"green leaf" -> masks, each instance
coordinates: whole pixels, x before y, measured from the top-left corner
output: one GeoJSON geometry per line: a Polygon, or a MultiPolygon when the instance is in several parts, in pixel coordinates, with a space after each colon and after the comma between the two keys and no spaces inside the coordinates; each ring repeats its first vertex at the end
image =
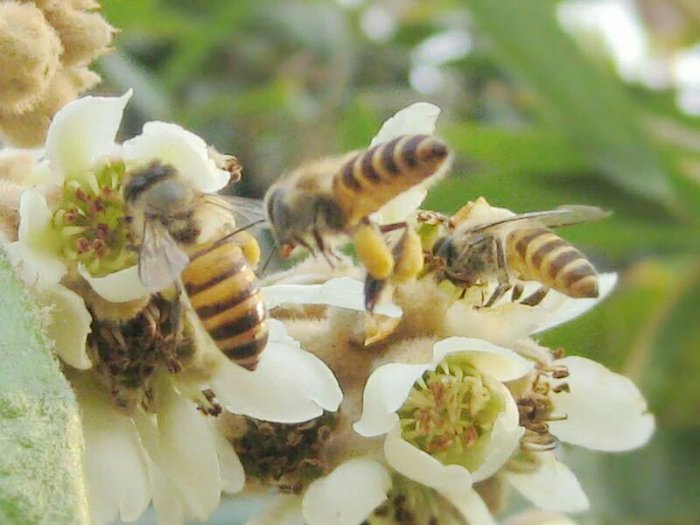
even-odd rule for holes
{"type": "Polygon", "coordinates": [[[39,524],[68,525],[89,523],[82,461],[83,440],[76,401],[55,357],[51,354],[47,341],[38,328],[40,324],[36,309],[27,299],[23,288],[4,256],[0,251],[0,288],[3,298],[0,304],[0,347],[3,364],[0,369],[0,523],[11,525],[39,524]]]}
{"type": "Polygon", "coordinates": [[[641,126],[638,113],[619,82],[612,76],[591,64],[559,26],[554,15],[555,3],[548,0],[470,0],[468,4],[478,25],[492,37],[496,50],[505,64],[528,82],[542,98],[546,116],[565,130],[573,144],[583,152],[606,178],[628,191],[660,203],[671,209],[677,205],[677,198],[669,183],[662,163],[641,126]]]}

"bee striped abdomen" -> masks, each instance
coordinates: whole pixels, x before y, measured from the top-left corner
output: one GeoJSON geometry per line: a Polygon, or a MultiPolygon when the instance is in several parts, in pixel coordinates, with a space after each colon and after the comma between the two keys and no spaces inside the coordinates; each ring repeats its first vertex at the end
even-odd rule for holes
{"type": "Polygon", "coordinates": [[[449,152],[447,146],[440,140],[430,135],[405,135],[357,154],[345,163],[333,178],[333,191],[348,217],[351,224],[355,224],[364,217],[377,211],[390,200],[436,173],[445,161],[449,152]]]}
{"type": "Polygon", "coordinates": [[[181,277],[192,307],[210,336],[220,350],[232,360],[243,367],[252,370],[256,367],[260,354],[266,345],[268,334],[266,319],[266,312],[257,278],[241,249],[232,239],[227,242],[209,244],[192,255],[190,263],[183,272],[181,277]]]}
{"type": "Polygon", "coordinates": [[[509,267],[525,280],[536,280],[545,285],[569,296],[577,298],[598,296],[598,278],[594,267],[579,250],[546,228],[529,228],[516,230],[510,233],[507,238],[507,250],[509,267]]]}

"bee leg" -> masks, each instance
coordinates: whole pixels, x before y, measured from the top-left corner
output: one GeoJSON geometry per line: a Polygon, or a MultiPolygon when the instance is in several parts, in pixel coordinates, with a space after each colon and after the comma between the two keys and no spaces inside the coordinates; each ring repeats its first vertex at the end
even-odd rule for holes
{"type": "Polygon", "coordinates": [[[518,300],[522,295],[524,288],[522,284],[521,283],[517,283],[513,288],[511,296],[511,300],[514,302],[518,300]]]}
{"type": "Polygon", "coordinates": [[[182,366],[178,358],[177,353],[179,347],[182,341],[182,321],[181,317],[182,311],[182,290],[178,281],[175,284],[175,293],[173,298],[166,300],[168,308],[166,320],[163,327],[163,331],[165,335],[162,345],[163,351],[163,356],[168,370],[172,373],[177,373],[182,370],[182,366]]]}
{"type": "Polygon", "coordinates": [[[382,292],[386,286],[388,281],[385,279],[376,279],[367,274],[365,281],[364,291],[365,303],[365,309],[370,312],[372,312],[377,303],[382,292]]]}
{"type": "Polygon", "coordinates": [[[332,254],[332,250],[324,243],[323,237],[317,229],[313,229],[313,234],[317,247],[317,251],[321,253],[326,261],[329,265],[331,269],[335,269],[335,264],[331,258],[332,254]]]}
{"type": "Polygon", "coordinates": [[[484,306],[482,307],[487,308],[491,306],[506,293],[512,288],[507,270],[507,266],[505,254],[502,243],[498,241],[494,238],[490,237],[496,256],[497,274],[498,284],[492,295],[484,306]]]}
{"type": "Polygon", "coordinates": [[[549,288],[542,286],[536,291],[524,299],[518,304],[529,306],[535,306],[541,303],[541,302],[545,297],[549,290],[549,288]]]}

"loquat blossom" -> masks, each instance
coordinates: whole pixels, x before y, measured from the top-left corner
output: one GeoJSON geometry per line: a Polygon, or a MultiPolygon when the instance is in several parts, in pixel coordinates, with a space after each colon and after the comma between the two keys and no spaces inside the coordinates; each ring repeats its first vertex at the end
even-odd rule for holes
{"type": "Polygon", "coordinates": [[[419,364],[391,363],[380,365],[371,373],[364,388],[362,416],[352,427],[360,434],[367,437],[385,435],[383,451],[387,463],[400,474],[436,490],[454,503],[469,494],[472,483],[489,477],[499,470],[516,450],[524,431],[520,426],[517,405],[504,383],[522,378],[532,369],[533,364],[511,350],[477,339],[453,337],[434,343],[432,362],[419,364]]]}

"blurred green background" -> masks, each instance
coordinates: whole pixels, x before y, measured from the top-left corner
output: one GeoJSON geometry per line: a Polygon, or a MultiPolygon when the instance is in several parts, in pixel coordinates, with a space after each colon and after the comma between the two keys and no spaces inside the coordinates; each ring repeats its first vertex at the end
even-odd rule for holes
{"type": "MultiPolygon", "coordinates": [[[[567,203],[595,204],[615,211],[606,222],[569,228],[564,235],[587,252],[602,271],[620,271],[622,281],[614,295],[595,311],[544,336],[544,343],[588,356],[632,377],[646,395],[659,424],[652,445],[634,453],[614,455],[571,450],[568,455],[592,500],[593,510],[577,519],[589,524],[700,524],[700,74],[700,3],[696,0],[465,0],[344,0],[308,1],[102,0],[105,17],[121,31],[115,42],[116,51],[101,60],[98,67],[105,80],[99,91],[117,94],[134,87],[124,136],[131,136],[146,120],[169,119],[193,130],[222,151],[235,154],[244,165],[244,180],[235,187],[236,193],[259,197],[272,180],[304,159],[366,146],[383,120],[407,104],[424,99],[442,107],[438,133],[450,142],[457,155],[452,174],[433,191],[426,206],[450,213],[477,196],[518,212],[550,208],[567,203]]],[[[234,524],[241,509],[234,504],[223,509],[211,522],[234,524]]]]}

